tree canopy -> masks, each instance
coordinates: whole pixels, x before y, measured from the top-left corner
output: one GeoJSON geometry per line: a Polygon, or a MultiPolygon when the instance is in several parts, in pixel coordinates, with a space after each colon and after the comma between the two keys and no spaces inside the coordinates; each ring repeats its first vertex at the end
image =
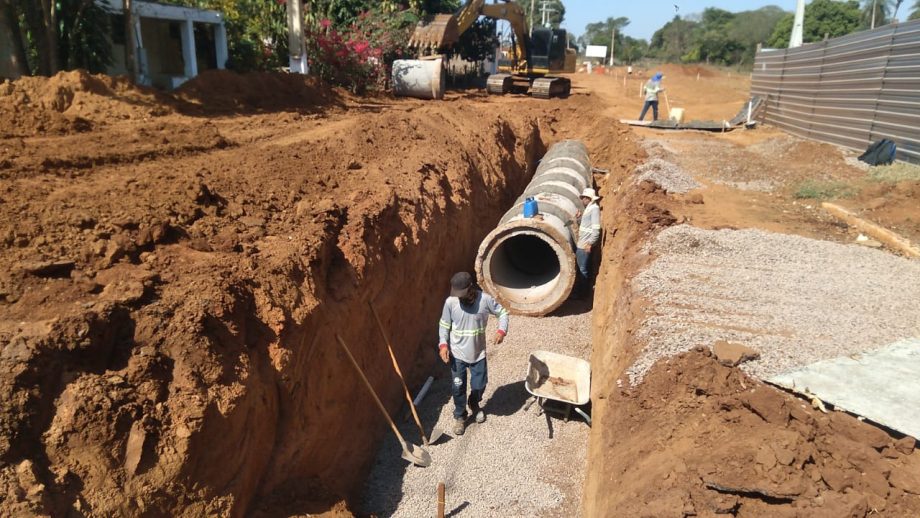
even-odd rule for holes
{"type": "Polygon", "coordinates": [[[920,0],[918,0],[913,4],[912,9],[912,11],[909,17],[909,20],[913,20],[920,19],[920,0]]]}
{"type": "Polygon", "coordinates": [[[5,24],[12,33],[14,61],[20,69],[17,73],[28,74],[50,75],[65,69],[84,68],[94,72],[102,72],[112,61],[111,45],[108,36],[111,32],[111,14],[107,9],[92,1],[82,0],[0,0],[0,8],[3,12],[5,24]]]}
{"type": "MultiPolygon", "coordinates": [[[[837,37],[852,33],[860,28],[862,13],[859,4],[856,0],[841,1],[827,0],[815,0],[806,6],[805,23],[803,29],[803,42],[807,43],[820,41],[827,37],[837,37]]],[[[777,24],[768,42],[768,46],[775,48],[784,48],[788,47],[794,21],[794,15],[790,13],[781,19],[777,24]]]]}

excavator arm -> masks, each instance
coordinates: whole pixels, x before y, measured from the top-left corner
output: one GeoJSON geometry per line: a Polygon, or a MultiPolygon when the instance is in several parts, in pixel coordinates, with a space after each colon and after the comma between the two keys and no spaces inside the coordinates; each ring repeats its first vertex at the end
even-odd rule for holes
{"type": "Polygon", "coordinates": [[[516,3],[505,0],[501,3],[491,4],[486,4],[486,0],[468,0],[460,10],[451,15],[436,15],[420,21],[410,39],[410,45],[419,48],[427,48],[436,50],[452,46],[458,42],[460,35],[470,28],[481,15],[489,18],[508,21],[514,33],[514,44],[515,62],[521,62],[527,60],[527,46],[528,36],[523,8],[516,3]]]}

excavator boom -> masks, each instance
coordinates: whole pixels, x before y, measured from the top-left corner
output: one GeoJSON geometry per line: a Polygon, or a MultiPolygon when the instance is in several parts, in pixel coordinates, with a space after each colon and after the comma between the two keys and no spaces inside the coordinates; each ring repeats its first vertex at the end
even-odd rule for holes
{"type": "Polygon", "coordinates": [[[486,0],[468,0],[459,11],[452,15],[443,14],[427,17],[419,22],[409,42],[410,46],[421,49],[430,49],[436,51],[456,44],[459,40],[460,35],[470,28],[477,19],[481,16],[509,21],[515,36],[516,52],[516,60],[521,61],[526,60],[526,43],[528,38],[525,21],[524,11],[520,6],[507,0],[502,3],[494,4],[486,4],[486,0]]]}

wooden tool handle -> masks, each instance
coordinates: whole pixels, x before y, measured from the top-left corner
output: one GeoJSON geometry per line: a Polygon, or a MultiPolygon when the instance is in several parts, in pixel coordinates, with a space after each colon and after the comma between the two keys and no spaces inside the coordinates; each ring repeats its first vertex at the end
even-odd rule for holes
{"type": "Polygon", "coordinates": [[[394,433],[398,438],[403,448],[405,449],[405,441],[374,390],[371,384],[341,337],[336,333],[336,339],[343,349],[363,381],[366,385],[378,407],[383,414],[394,433]]]}
{"type": "Polygon", "coordinates": [[[403,387],[405,396],[414,419],[418,427],[423,442],[427,445],[428,441],[416,409],[411,395],[409,391],[389,340],[384,328],[383,324],[373,304],[369,301],[367,301],[376,322],[380,333],[385,343],[395,370],[399,377],[403,387]]]}
{"type": "Polygon", "coordinates": [[[445,518],[445,484],[442,482],[440,482],[437,487],[438,498],[437,507],[437,518],[445,518]]]}

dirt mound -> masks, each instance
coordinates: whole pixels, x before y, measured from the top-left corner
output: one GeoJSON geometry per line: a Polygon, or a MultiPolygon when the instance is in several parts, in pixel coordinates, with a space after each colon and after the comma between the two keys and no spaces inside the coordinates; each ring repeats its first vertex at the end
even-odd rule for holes
{"type": "Polygon", "coordinates": [[[704,349],[684,354],[668,362],[658,362],[642,385],[612,393],[605,404],[612,410],[602,436],[615,471],[607,474],[617,491],[608,493],[605,502],[596,503],[598,509],[616,509],[618,514],[637,516],[674,516],[728,514],[740,516],[860,516],[884,511],[889,516],[916,516],[920,511],[920,457],[913,438],[896,439],[879,429],[843,413],[818,411],[802,400],[746,376],[738,369],[722,366],[704,349]]]}
{"type": "Polygon", "coordinates": [[[151,89],[135,86],[126,78],[91,74],[82,69],[60,73],[52,77],[24,77],[12,82],[7,81],[0,84],[0,137],[29,136],[39,134],[63,134],[89,131],[95,127],[119,120],[142,119],[165,115],[173,112],[167,97],[151,89]]]}
{"type": "Polygon", "coordinates": [[[241,74],[225,70],[209,70],[185,83],[173,93],[179,99],[191,103],[193,107],[208,111],[221,112],[249,112],[290,110],[307,112],[340,102],[340,95],[327,85],[315,77],[277,72],[253,72],[241,74]]]}
{"type": "Polygon", "coordinates": [[[856,196],[851,199],[834,200],[835,202],[859,212],[861,216],[881,225],[899,232],[916,243],[920,242],[920,216],[918,212],[920,196],[920,181],[912,180],[902,180],[898,182],[888,181],[872,181],[862,188],[856,196]]]}
{"type": "Polygon", "coordinates": [[[719,74],[717,71],[709,67],[700,65],[687,65],[683,66],[679,66],[667,67],[684,76],[706,78],[715,77],[719,74]]]}

